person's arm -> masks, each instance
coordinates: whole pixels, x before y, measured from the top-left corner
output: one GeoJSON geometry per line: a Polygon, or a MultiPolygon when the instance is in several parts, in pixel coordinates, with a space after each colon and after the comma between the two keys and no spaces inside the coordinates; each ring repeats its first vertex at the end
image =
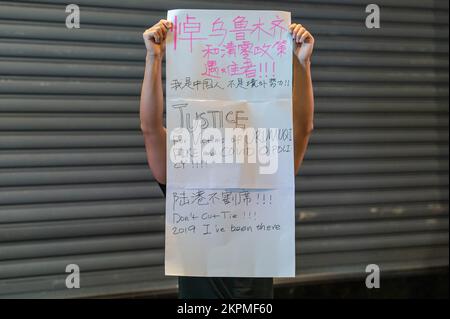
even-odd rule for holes
{"type": "Polygon", "coordinates": [[[293,123],[294,145],[294,164],[295,174],[297,174],[304,158],[311,134],[313,130],[314,114],[314,97],[311,74],[311,58],[314,46],[314,38],[302,25],[293,23],[289,28],[293,38],[294,44],[293,79],[293,123]]]}
{"type": "Polygon", "coordinates": [[[166,184],[166,130],[163,124],[163,99],[162,76],[162,60],[165,48],[165,40],[167,32],[170,27],[170,22],[161,19],[157,24],[145,31],[143,35],[147,51],[144,77],[141,91],[140,106],[140,117],[141,129],[144,139],[148,164],[156,180],[162,184],[166,184]]]}

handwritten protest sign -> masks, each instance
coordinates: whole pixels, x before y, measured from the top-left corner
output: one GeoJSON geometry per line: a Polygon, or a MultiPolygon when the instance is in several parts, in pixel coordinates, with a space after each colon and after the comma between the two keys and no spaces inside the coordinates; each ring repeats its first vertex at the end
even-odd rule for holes
{"type": "Polygon", "coordinates": [[[283,277],[295,275],[295,243],[292,108],[292,41],[288,32],[290,13],[277,11],[189,10],[170,10],[167,19],[173,23],[166,42],[166,103],[168,147],[166,217],[166,244],[165,265],[166,275],[259,277],[283,277]]]}
{"type": "Polygon", "coordinates": [[[287,188],[292,186],[293,163],[292,158],[292,120],[290,115],[292,106],[291,101],[287,99],[260,102],[244,101],[207,100],[167,99],[167,127],[171,128],[170,132],[174,141],[169,149],[169,156],[172,162],[179,162],[175,165],[170,165],[167,170],[168,177],[173,187],[208,187],[265,188],[282,187],[287,188]],[[217,152],[213,155],[219,156],[215,162],[207,163],[208,158],[212,161],[215,158],[204,156],[210,149],[207,144],[212,145],[212,139],[220,143],[220,147],[223,152],[217,152]],[[248,142],[240,153],[236,151],[236,146],[232,141],[248,142]],[[196,127],[192,123],[199,113],[201,117],[201,124],[196,127]],[[177,128],[181,128],[182,133],[186,128],[191,134],[177,134],[177,128]],[[240,133],[248,132],[246,141],[240,133]],[[210,128],[216,129],[218,134],[214,135],[210,128]],[[192,146],[187,150],[186,143],[192,146]],[[259,128],[260,135],[255,128],[259,128]]]}
{"type": "Polygon", "coordinates": [[[292,41],[288,32],[288,27],[290,23],[290,13],[274,11],[218,10],[170,10],[167,17],[174,23],[167,42],[167,59],[174,63],[167,64],[167,97],[172,98],[202,99],[231,100],[241,100],[260,101],[280,99],[284,98],[291,99],[292,65],[292,41]]]}
{"type": "Polygon", "coordinates": [[[168,195],[167,220],[168,226],[166,240],[166,271],[170,274],[197,276],[219,276],[260,277],[293,276],[294,251],[293,247],[294,221],[293,213],[294,207],[292,197],[283,190],[253,190],[239,189],[235,190],[213,189],[194,189],[184,190],[172,190],[168,195]]]}

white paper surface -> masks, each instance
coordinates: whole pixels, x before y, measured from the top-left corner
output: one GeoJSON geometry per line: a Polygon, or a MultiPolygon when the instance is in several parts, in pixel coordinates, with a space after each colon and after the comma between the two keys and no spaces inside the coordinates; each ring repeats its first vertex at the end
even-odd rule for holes
{"type": "MultiPolygon", "coordinates": [[[[207,163],[203,161],[194,162],[195,153],[198,153],[197,147],[206,147],[209,135],[204,138],[197,135],[189,136],[192,144],[189,150],[189,160],[178,164],[169,165],[167,173],[168,179],[172,187],[211,188],[223,187],[234,188],[293,188],[293,137],[291,112],[292,104],[291,99],[283,99],[277,100],[275,105],[272,101],[261,102],[241,101],[233,101],[173,99],[167,102],[167,127],[171,129],[178,127],[188,127],[189,131],[194,131],[194,126],[188,124],[186,118],[195,118],[197,114],[201,114],[205,126],[219,128],[222,133],[220,142],[220,146],[227,151],[220,158],[219,163],[207,163]],[[255,160],[250,164],[248,158],[242,153],[242,161],[235,160],[230,163],[225,163],[225,154],[232,154],[234,159],[238,158],[232,146],[226,148],[224,128],[235,128],[237,116],[239,125],[246,129],[261,127],[266,129],[279,128],[275,134],[276,143],[271,142],[269,129],[264,135],[257,136],[252,134],[247,135],[254,144],[252,150],[255,160]],[[261,174],[263,167],[276,173],[270,174],[261,174]],[[259,141],[266,141],[266,147],[257,148],[259,141]],[[264,153],[264,158],[260,159],[260,152],[264,153]],[[274,156],[267,156],[267,150],[274,156]]],[[[176,138],[176,142],[169,142],[169,151],[174,156],[180,153],[178,147],[173,147],[182,141],[176,138]]]]}
{"type": "Polygon", "coordinates": [[[290,23],[290,12],[276,11],[230,10],[170,10],[168,14],[168,20],[174,23],[174,28],[168,34],[166,50],[167,60],[173,62],[167,65],[167,89],[166,94],[167,98],[178,98],[203,99],[207,96],[213,97],[217,100],[245,100],[258,101],[276,100],[282,98],[291,98],[292,76],[292,41],[287,30],[290,23]]]}
{"type": "Polygon", "coordinates": [[[295,277],[295,222],[292,111],[292,41],[288,32],[290,13],[277,11],[223,10],[170,10],[167,18],[175,26],[169,31],[166,43],[166,106],[168,141],[167,172],[165,268],[167,275],[237,277],[295,277]],[[237,151],[237,144],[227,144],[227,134],[231,129],[257,131],[257,135],[247,135],[244,150],[237,151]],[[214,154],[215,161],[206,161],[208,155],[214,154]],[[234,159],[227,163],[225,153],[234,159]],[[244,161],[238,160],[240,154],[244,156],[244,161]],[[219,148],[211,147],[216,141],[219,148]]]}
{"type": "Polygon", "coordinates": [[[166,274],[213,277],[288,277],[293,275],[295,271],[295,251],[294,247],[295,237],[294,203],[290,194],[283,190],[205,189],[173,190],[167,188],[166,217],[166,274]]]}

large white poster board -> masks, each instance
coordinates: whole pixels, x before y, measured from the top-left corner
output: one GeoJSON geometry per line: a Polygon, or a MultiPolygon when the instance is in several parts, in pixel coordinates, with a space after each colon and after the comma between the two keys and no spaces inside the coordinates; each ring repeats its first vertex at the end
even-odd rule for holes
{"type": "Polygon", "coordinates": [[[292,41],[289,33],[290,13],[278,11],[212,10],[170,10],[167,17],[173,24],[166,41],[166,107],[168,140],[166,214],[166,240],[165,269],[167,275],[239,277],[289,277],[295,275],[295,222],[292,114],[292,41]]]}

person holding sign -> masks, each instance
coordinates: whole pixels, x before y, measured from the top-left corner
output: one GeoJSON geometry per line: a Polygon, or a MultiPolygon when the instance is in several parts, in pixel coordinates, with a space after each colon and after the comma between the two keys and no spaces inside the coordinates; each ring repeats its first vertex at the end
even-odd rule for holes
{"type": "MultiPolygon", "coordinates": [[[[166,176],[167,147],[166,143],[167,131],[163,124],[163,113],[164,105],[162,75],[162,61],[165,51],[167,34],[173,26],[172,21],[160,20],[159,22],[144,32],[143,36],[147,52],[146,57],[146,63],[140,102],[140,114],[141,128],[144,138],[148,164],[156,180],[165,194],[166,176]]],[[[293,106],[293,122],[294,172],[297,173],[302,163],[313,128],[314,108],[314,99],[311,75],[311,58],[315,42],[314,38],[308,30],[300,24],[294,23],[289,25],[288,32],[293,42],[294,57],[293,62],[292,102],[293,106]]],[[[184,298],[273,298],[273,278],[200,277],[193,277],[179,276],[179,297],[184,298]]]]}

